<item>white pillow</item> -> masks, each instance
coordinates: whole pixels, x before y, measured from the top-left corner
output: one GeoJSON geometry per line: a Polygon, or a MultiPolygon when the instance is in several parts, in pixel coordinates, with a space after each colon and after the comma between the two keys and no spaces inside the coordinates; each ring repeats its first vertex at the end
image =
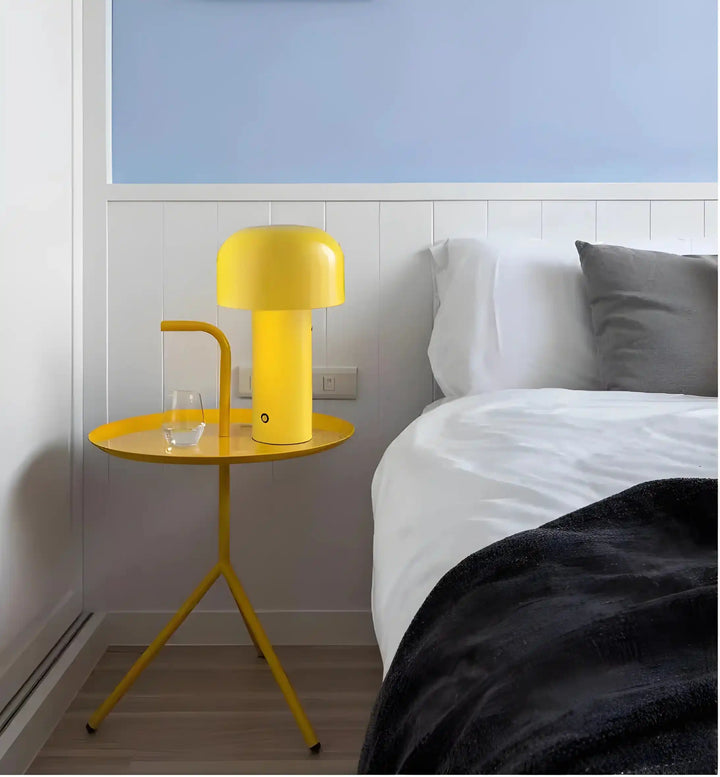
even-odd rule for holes
{"type": "MultiPolygon", "coordinates": [[[[599,390],[602,386],[598,373],[589,302],[574,240],[550,241],[523,239],[482,239],[456,238],[431,247],[434,280],[436,315],[428,352],[435,380],[447,398],[509,388],[557,388],[599,390]]],[[[633,243],[631,247],[670,251],[676,253],[704,253],[708,244],[704,241],[664,240],[633,243]]]]}

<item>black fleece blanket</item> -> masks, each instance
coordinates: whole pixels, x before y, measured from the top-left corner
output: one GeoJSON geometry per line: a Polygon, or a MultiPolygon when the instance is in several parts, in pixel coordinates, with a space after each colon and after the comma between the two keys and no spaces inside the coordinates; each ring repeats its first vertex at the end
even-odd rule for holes
{"type": "Polygon", "coordinates": [[[359,773],[716,773],[717,767],[717,480],[673,479],[644,483],[537,528],[508,538],[469,556],[442,578],[414,618],[388,671],[373,712],[359,764],[359,773]]]}

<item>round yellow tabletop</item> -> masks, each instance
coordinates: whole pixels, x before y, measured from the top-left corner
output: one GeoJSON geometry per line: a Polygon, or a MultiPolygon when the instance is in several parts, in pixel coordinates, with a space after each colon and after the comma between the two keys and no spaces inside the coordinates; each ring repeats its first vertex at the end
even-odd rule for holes
{"type": "Polygon", "coordinates": [[[225,438],[218,437],[218,409],[205,410],[206,427],[198,444],[194,446],[180,447],[169,446],[162,433],[162,413],[134,417],[106,424],[95,429],[88,436],[89,442],[109,454],[127,459],[157,463],[195,465],[210,465],[269,461],[305,456],[338,446],[353,435],[354,427],[349,422],[329,415],[313,413],[313,436],[308,442],[289,445],[276,445],[257,442],[251,438],[251,409],[232,408],[230,412],[230,436],[225,438]]]}

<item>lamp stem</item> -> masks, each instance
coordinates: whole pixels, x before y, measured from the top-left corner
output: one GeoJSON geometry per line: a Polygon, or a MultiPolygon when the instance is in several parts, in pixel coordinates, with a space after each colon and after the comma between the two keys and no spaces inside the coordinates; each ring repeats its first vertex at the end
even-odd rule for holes
{"type": "Polygon", "coordinates": [[[295,444],[309,441],[312,437],[312,319],[310,310],[285,310],[275,311],[259,310],[252,313],[252,346],[253,358],[252,381],[252,436],[255,441],[272,444],[295,444]]]}

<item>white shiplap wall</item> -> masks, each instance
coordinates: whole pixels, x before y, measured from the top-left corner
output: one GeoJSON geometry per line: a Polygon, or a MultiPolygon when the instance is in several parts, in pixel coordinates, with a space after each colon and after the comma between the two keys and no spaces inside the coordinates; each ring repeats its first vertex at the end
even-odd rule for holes
{"type": "MultiPolygon", "coordinates": [[[[166,197],[148,188],[107,187],[107,320],[95,323],[107,326],[107,413],[109,420],[160,410],[163,386],[197,388],[216,406],[218,361],[214,340],[202,334],[159,333],[162,318],[200,319],[216,323],[230,336],[234,365],[250,363],[250,313],[218,308],[215,303],[215,262],[217,247],[233,232],[247,226],[272,223],[306,224],[325,228],[345,250],[347,299],[343,306],[313,312],[314,364],[358,366],[358,400],[316,401],[316,410],[345,417],[356,425],[356,437],[337,450],[300,460],[233,467],[233,559],[258,610],[284,612],[287,629],[278,625],[274,636],[281,641],[313,641],[302,629],[318,627],[317,610],[331,613],[320,641],[370,640],[369,617],[372,529],[369,482],[385,446],[433,399],[433,383],[426,351],[432,323],[431,277],[425,248],[450,236],[512,234],[516,236],[613,241],[717,236],[716,202],[706,201],[709,185],[684,185],[688,199],[667,199],[667,185],[657,185],[662,199],[639,199],[630,184],[628,198],[595,199],[588,183],[577,197],[558,198],[557,185],[547,185],[549,199],[528,195],[534,185],[507,186],[499,199],[468,199],[464,186],[448,187],[442,198],[428,198],[419,184],[417,198],[353,199],[211,200],[203,187],[183,187],[183,197],[166,197]]],[[[212,563],[215,555],[216,469],[151,466],[111,458],[106,471],[94,466],[90,504],[104,505],[85,517],[87,607],[97,610],[141,612],[173,610],[212,563]]],[[[144,631],[127,615],[112,637],[117,642],[149,638],[161,618],[146,617],[144,631]]],[[[234,611],[231,599],[219,585],[215,587],[200,606],[207,610],[234,611]]],[[[243,639],[241,623],[235,631],[193,631],[193,639],[243,639]]],[[[598,197],[609,185],[598,185],[598,197]]]]}

